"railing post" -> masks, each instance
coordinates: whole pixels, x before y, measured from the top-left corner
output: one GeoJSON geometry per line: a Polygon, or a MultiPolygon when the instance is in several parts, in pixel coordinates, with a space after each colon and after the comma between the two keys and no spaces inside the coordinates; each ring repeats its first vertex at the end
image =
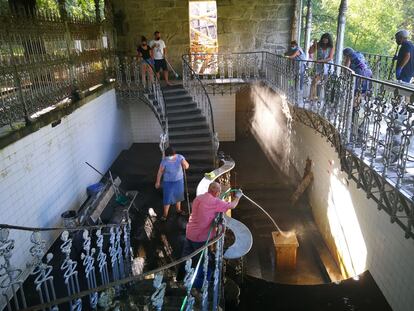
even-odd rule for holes
{"type": "Polygon", "coordinates": [[[307,0],[307,6],[306,4],[307,9],[306,18],[306,24],[304,41],[304,47],[307,60],[309,56],[308,54],[308,51],[310,46],[310,42],[312,23],[312,4],[311,0],[307,0]]]}
{"type": "Polygon", "coordinates": [[[65,37],[67,53],[69,67],[69,71],[71,91],[71,95],[72,99],[79,99],[79,91],[77,83],[76,71],[73,57],[71,51],[71,47],[72,43],[71,34],[68,23],[68,18],[65,4],[66,0],[58,0],[59,10],[61,19],[65,26],[65,37]]]}
{"type": "Polygon", "coordinates": [[[335,57],[335,64],[340,65],[341,65],[342,61],[342,53],[344,40],[345,28],[346,20],[347,4],[347,0],[341,0],[338,17],[337,32],[336,50],[335,57]]]}
{"type": "MultiPolygon", "coordinates": [[[[223,237],[218,240],[216,244],[215,264],[213,292],[213,305],[212,310],[214,311],[218,310],[221,294],[222,271],[223,257],[223,240],[224,234],[223,237]]],[[[220,229],[218,233],[219,235],[220,233],[220,229]]]]}
{"type": "MultiPolygon", "coordinates": [[[[25,121],[26,125],[30,124],[32,122],[31,121],[28,108],[24,97],[23,94],[21,81],[17,65],[17,62],[11,44],[11,40],[9,39],[8,42],[8,47],[11,58],[11,64],[13,68],[13,79],[15,84],[17,88],[17,92],[18,104],[23,108],[25,121]]],[[[11,34],[7,31],[6,36],[9,38],[11,34]]],[[[13,127],[12,120],[10,120],[10,125],[12,129],[13,127]]]]}

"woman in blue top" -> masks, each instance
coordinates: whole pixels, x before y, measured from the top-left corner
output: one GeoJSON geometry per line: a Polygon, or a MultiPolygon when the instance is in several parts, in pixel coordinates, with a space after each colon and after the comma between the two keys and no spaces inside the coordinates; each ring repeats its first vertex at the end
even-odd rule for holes
{"type": "MultiPolygon", "coordinates": [[[[358,75],[365,77],[372,78],[372,72],[367,63],[363,54],[348,47],[343,50],[344,60],[344,65],[354,71],[358,75]]],[[[357,77],[355,85],[355,93],[360,92],[363,94],[367,91],[369,82],[368,80],[357,77]]]]}
{"type": "Polygon", "coordinates": [[[183,169],[189,169],[189,164],[182,155],[175,153],[174,149],[170,146],[165,151],[165,155],[161,162],[157,175],[155,186],[156,189],[159,189],[161,184],[161,178],[163,178],[163,199],[164,211],[161,220],[166,221],[168,214],[170,205],[175,203],[177,214],[185,214],[181,209],[181,203],[184,199],[184,188],[183,169]]]}

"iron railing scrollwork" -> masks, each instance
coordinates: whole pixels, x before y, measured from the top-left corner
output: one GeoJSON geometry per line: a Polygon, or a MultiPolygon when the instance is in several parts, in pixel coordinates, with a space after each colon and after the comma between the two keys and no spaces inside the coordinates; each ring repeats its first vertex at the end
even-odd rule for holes
{"type": "Polygon", "coordinates": [[[51,310],[58,310],[58,300],[62,294],[68,297],[77,296],[66,300],[69,310],[81,310],[82,308],[81,291],[88,290],[90,309],[96,308],[100,295],[96,289],[99,285],[102,286],[131,274],[130,229],[131,224],[129,220],[124,220],[118,225],[108,225],[86,226],[75,228],[33,228],[0,224],[0,262],[2,267],[0,274],[1,305],[9,310],[22,310],[37,304],[41,305],[49,303],[51,310]],[[28,236],[30,246],[28,250],[32,257],[32,261],[26,265],[31,276],[26,279],[27,274],[22,267],[13,267],[13,254],[25,255],[16,250],[16,242],[25,244],[21,236],[28,236]],[[50,235],[57,235],[61,236],[54,249],[59,250],[61,254],[48,252],[46,248],[46,240],[50,239],[50,235]],[[107,245],[116,240],[116,249],[110,249],[111,257],[106,256],[109,252],[103,249],[103,244],[107,245]],[[111,269],[108,269],[108,260],[111,260],[111,269]],[[18,237],[16,241],[12,236],[18,237]],[[37,292],[37,298],[33,295],[37,292]]]}
{"type": "Polygon", "coordinates": [[[60,12],[35,11],[30,14],[7,10],[2,7],[0,13],[0,126],[11,125],[25,119],[27,123],[38,112],[68,99],[78,98],[92,87],[107,82],[113,78],[112,62],[115,45],[112,22],[107,18],[102,21],[98,20],[79,19],[60,12]]]}
{"type": "MultiPolygon", "coordinates": [[[[405,232],[406,237],[414,238],[414,146],[413,142],[414,116],[414,88],[408,84],[396,83],[360,76],[344,66],[312,61],[296,61],[268,52],[253,52],[218,55],[189,56],[195,71],[205,72],[206,78],[202,80],[210,94],[220,94],[237,91],[244,84],[259,81],[285,97],[290,106],[290,110],[293,117],[318,131],[329,140],[336,149],[340,157],[342,167],[349,177],[357,182],[357,186],[363,188],[369,197],[377,201],[379,209],[384,209],[391,216],[391,221],[399,224],[405,232]],[[234,75],[234,68],[240,65],[234,60],[255,58],[258,65],[257,74],[251,75],[251,69],[237,69],[239,73],[234,75]]],[[[388,80],[392,58],[373,55],[366,55],[376,77],[388,80]]],[[[240,64],[249,64],[243,60],[240,64]]]]}
{"type": "MultiPolygon", "coordinates": [[[[163,266],[150,271],[134,274],[131,265],[133,253],[131,247],[131,221],[126,215],[119,224],[84,226],[70,228],[42,228],[0,224],[0,305],[8,310],[56,310],[63,309],[76,310],[101,308],[105,309],[119,306],[121,310],[132,305],[140,305],[144,309],[151,305],[155,310],[161,310],[166,303],[165,299],[167,283],[176,281],[168,276],[173,275],[180,264],[186,264],[187,291],[183,299],[183,308],[190,311],[196,302],[191,290],[198,277],[202,294],[199,302],[202,310],[218,310],[223,298],[223,270],[224,260],[223,256],[226,221],[219,215],[211,226],[209,238],[205,245],[192,253],[163,266]],[[152,278],[154,290],[152,295],[143,303],[139,296],[139,292],[129,295],[122,295],[125,291],[134,290],[134,284],[152,278]],[[13,255],[25,255],[21,252],[28,251],[33,259],[26,266],[30,276],[24,273],[23,268],[13,266],[13,255]],[[46,242],[51,235],[59,237],[52,248],[46,249],[46,242]],[[29,248],[20,247],[27,244],[22,239],[22,235],[28,238],[29,248]],[[211,256],[211,249],[214,249],[214,256],[211,256]]],[[[235,166],[231,165],[221,168],[215,179],[224,174],[229,181],[230,170],[235,166]]]]}
{"type": "Polygon", "coordinates": [[[161,149],[168,145],[168,123],[167,110],[162,87],[160,81],[151,65],[147,66],[147,73],[143,72],[143,67],[137,57],[123,57],[125,58],[115,57],[116,83],[117,96],[121,101],[133,103],[139,100],[144,101],[151,109],[155,115],[162,129],[160,148],[161,149]]]}

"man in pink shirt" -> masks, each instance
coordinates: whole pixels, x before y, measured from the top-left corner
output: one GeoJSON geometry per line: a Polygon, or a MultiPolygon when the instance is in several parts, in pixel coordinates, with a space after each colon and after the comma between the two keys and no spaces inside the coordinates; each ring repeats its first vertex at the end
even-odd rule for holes
{"type": "MultiPolygon", "coordinates": [[[[186,238],[182,254],[182,257],[186,256],[205,245],[207,241],[209,232],[212,224],[217,214],[221,212],[225,212],[229,209],[233,209],[237,206],[242,195],[241,191],[236,192],[235,199],[231,202],[222,201],[219,197],[221,190],[220,184],[216,182],[212,182],[209,186],[207,193],[197,196],[194,200],[192,206],[192,211],[186,229],[186,238]]],[[[177,276],[177,280],[180,280],[183,276],[183,270],[180,266],[180,271],[177,276]]],[[[209,239],[211,240],[214,236],[214,231],[211,232],[209,239]]],[[[192,262],[196,262],[197,255],[192,262]]]]}
{"type": "MultiPolygon", "coordinates": [[[[237,191],[235,200],[231,202],[225,202],[218,198],[221,192],[221,187],[219,183],[214,182],[209,185],[208,193],[197,196],[194,200],[192,206],[192,211],[186,229],[186,238],[192,242],[206,242],[211,225],[217,214],[221,212],[225,212],[229,209],[235,208],[239,202],[239,196],[237,191]]],[[[210,238],[214,236],[211,233],[210,238]]]]}

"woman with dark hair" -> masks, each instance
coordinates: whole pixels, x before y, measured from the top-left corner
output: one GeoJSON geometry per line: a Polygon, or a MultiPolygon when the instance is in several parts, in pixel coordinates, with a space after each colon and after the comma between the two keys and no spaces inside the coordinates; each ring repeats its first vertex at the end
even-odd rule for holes
{"type": "Polygon", "coordinates": [[[153,72],[151,67],[153,64],[152,50],[151,49],[147,43],[147,40],[145,36],[141,36],[141,42],[137,49],[138,55],[140,59],[141,57],[141,80],[144,87],[144,88],[147,87],[146,79],[147,73],[149,77],[149,82],[152,83],[153,79],[153,72]]]}
{"type": "MultiPolygon", "coordinates": [[[[352,70],[358,75],[365,77],[372,78],[372,72],[364,57],[362,53],[356,51],[349,47],[348,47],[343,50],[344,65],[352,70]]],[[[367,91],[369,84],[368,80],[357,77],[355,81],[355,93],[360,93],[364,94],[367,91]]]]}
{"type": "Polygon", "coordinates": [[[313,58],[318,62],[316,65],[316,73],[311,86],[311,94],[310,96],[312,100],[317,97],[317,85],[321,80],[323,76],[327,76],[333,69],[331,65],[333,60],[335,51],[334,44],[332,37],[332,35],[328,33],[324,33],[321,37],[319,42],[314,41],[312,46],[309,49],[309,54],[313,54],[316,53],[316,58],[313,58]]]}
{"type": "Polygon", "coordinates": [[[176,153],[170,145],[165,151],[165,155],[160,164],[156,179],[155,188],[159,189],[161,185],[161,177],[163,180],[163,204],[164,208],[161,220],[164,221],[167,219],[169,210],[171,204],[176,204],[176,214],[185,215],[185,212],[181,210],[181,203],[184,199],[184,186],[183,169],[187,170],[189,168],[189,164],[182,155],[176,153]]]}

